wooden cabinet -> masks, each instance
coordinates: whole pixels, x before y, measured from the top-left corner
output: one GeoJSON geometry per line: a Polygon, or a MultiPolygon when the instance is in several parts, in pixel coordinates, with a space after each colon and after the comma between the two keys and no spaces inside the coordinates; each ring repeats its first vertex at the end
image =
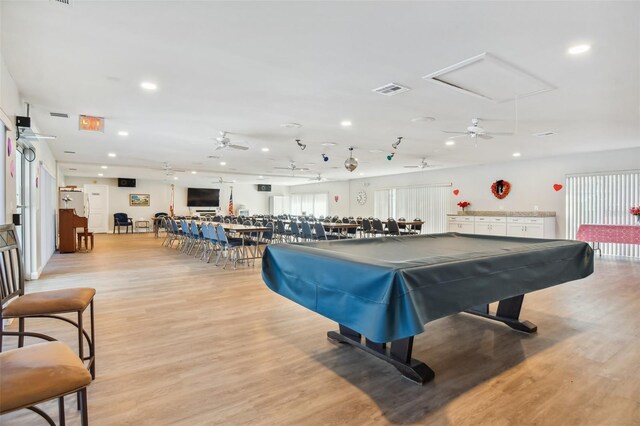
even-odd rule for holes
{"type": "Polygon", "coordinates": [[[506,217],[479,216],[474,217],[475,234],[488,235],[506,236],[507,232],[506,217]]]}
{"type": "Polygon", "coordinates": [[[475,234],[474,218],[470,216],[448,216],[448,232],[454,232],[471,234],[475,234]]]}
{"type": "Polygon", "coordinates": [[[498,216],[470,216],[448,215],[448,232],[454,232],[471,234],[505,236],[531,238],[544,238],[551,239],[555,238],[555,217],[498,216]]]}

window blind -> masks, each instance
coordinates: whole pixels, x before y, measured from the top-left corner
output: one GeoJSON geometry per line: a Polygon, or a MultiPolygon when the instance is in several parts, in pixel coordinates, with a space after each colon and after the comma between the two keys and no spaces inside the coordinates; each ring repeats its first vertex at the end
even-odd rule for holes
{"type": "Polygon", "coordinates": [[[449,203],[450,185],[449,184],[403,188],[396,189],[396,218],[403,217],[408,220],[412,220],[418,218],[425,221],[423,228],[423,232],[428,233],[438,233],[447,231],[446,215],[448,210],[449,203]]]}
{"type": "MultiPolygon", "coordinates": [[[[633,225],[637,219],[628,212],[631,207],[640,205],[640,170],[615,172],[584,175],[571,175],[566,177],[566,234],[568,239],[575,239],[579,224],[602,224],[633,225]]],[[[602,254],[640,258],[640,246],[627,244],[601,243],[600,247],[602,254]]]]}

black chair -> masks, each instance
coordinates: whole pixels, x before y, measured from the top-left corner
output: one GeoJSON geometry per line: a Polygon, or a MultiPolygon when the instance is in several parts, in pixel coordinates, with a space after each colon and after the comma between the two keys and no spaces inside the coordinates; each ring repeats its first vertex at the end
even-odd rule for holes
{"type": "Polygon", "coordinates": [[[390,235],[400,235],[400,230],[397,222],[393,218],[389,218],[387,222],[387,233],[390,235]]]}
{"type": "Polygon", "coordinates": [[[332,235],[327,235],[324,228],[323,224],[320,222],[316,222],[314,225],[316,238],[319,240],[335,240],[340,239],[336,236],[332,235]]]}
{"type": "Polygon", "coordinates": [[[127,234],[130,226],[132,234],[133,232],[133,223],[132,219],[128,217],[127,213],[116,213],[112,216],[114,216],[114,224],[113,233],[115,233],[117,226],[118,230],[119,235],[120,234],[122,226],[125,226],[127,234]]]}
{"type": "MultiPolygon", "coordinates": [[[[412,228],[411,233],[414,234],[420,234],[422,229],[422,224],[415,224],[417,225],[413,225],[412,228]]],[[[415,218],[414,221],[418,222],[422,222],[423,221],[419,218],[415,218]]]]}
{"type": "Polygon", "coordinates": [[[372,222],[372,230],[373,234],[378,235],[382,235],[386,234],[386,232],[380,219],[374,218],[372,222]]]}

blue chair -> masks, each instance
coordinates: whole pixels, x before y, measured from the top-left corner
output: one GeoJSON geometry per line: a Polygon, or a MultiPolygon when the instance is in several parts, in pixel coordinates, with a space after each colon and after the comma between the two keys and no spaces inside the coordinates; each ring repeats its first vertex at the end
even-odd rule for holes
{"type": "Polygon", "coordinates": [[[133,232],[133,223],[132,219],[128,217],[127,213],[116,213],[112,216],[114,216],[114,223],[113,232],[115,235],[116,227],[118,228],[118,233],[121,234],[121,226],[125,226],[127,234],[130,226],[132,234],[133,232]]]}
{"type": "Polygon", "coordinates": [[[204,240],[196,223],[195,220],[192,220],[190,225],[191,237],[193,242],[187,254],[190,255],[193,248],[197,248],[195,253],[194,256],[197,256],[198,253],[203,244],[204,240]]]}
{"type": "Polygon", "coordinates": [[[180,224],[183,236],[182,240],[181,251],[183,252],[187,252],[190,248],[193,242],[193,238],[192,237],[191,232],[187,223],[184,219],[180,221],[180,224]]]}
{"type": "Polygon", "coordinates": [[[209,263],[214,252],[219,250],[219,241],[214,223],[209,223],[205,226],[203,226],[203,233],[205,228],[207,228],[210,247],[209,253],[207,257],[207,263],[209,263]]]}
{"type": "Polygon", "coordinates": [[[339,237],[334,235],[330,235],[326,234],[326,232],[322,223],[321,222],[317,222],[314,224],[316,237],[319,240],[335,240],[339,239],[339,237]]]}
{"type": "Polygon", "coordinates": [[[313,234],[310,226],[308,222],[304,221],[301,224],[301,231],[302,237],[304,240],[311,241],[315,239],[316,238],[314,234],[313,234]]]}
{"type": "Polygon", "coordinates": [[[216,228],[218,239],[219,244],[221,249],[218,255],[215,266],[218,266],[219,260],[221,255],[226,251],[227,253],[226,259],[222,269],[225,269],[228,262],[232,255],[234,256],[234,269],[238,268],[237,267],[237,248],[243,245],[241,240],[229,240],[226,235],[224,228],[222,224],[218,224],[216,228]]]}
{"type": "Polygon", "coordinates": [[[292,241],[297,241],[300,239],[301,233],[297,223],[294,219],[290,223],[290,227],[291,237],[292,241]]]}

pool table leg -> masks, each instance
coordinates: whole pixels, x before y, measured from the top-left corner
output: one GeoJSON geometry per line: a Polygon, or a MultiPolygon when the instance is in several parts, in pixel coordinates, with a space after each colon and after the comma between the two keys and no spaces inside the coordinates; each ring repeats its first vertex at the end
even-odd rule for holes
{"type": "Polygon", "coordinates": [[[499,301],[497,312],[494,314],[489,312],[488,305],[483,305],[472,308],[465,311],[467,313],[479,316],[504,323],[513,329],[527,333],[533,333],[537,331],[537,326],[529,321],[519,319],[520,314],[523,301],[525,295],[521,295],[499,301]]]}
{"type": "Polygon", "coordinates": [[[403,339],[392,341],[389,346],[387,343],[378,343],[365,338],[365,342],[363,345],[361,334],[340,324],[340,331],[329,331],[327,334],[328,339],[333,342],[349,344],[370,354],[396,367],[404,377],[418,384],[423,384],[433,379],[435,375],[434,371],[424,363],[411,357],[414,336],[403,339]]]}

